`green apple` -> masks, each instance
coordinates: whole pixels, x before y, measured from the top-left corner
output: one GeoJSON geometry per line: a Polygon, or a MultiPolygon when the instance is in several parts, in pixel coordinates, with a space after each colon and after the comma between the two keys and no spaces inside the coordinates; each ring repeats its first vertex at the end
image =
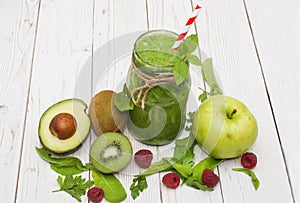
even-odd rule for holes
{"type": "Polygon", "coordinates": [[[214,158],[219,159],[224,159],[237,157],[244,153],[252,146],[256,139],[258,131],[257,123],[255,118],[253,115],[243,103],[231,97],[218,95],[211,97],[201,104],[193,120],[192,130],[198,143],[204,151],[214,158]]]}

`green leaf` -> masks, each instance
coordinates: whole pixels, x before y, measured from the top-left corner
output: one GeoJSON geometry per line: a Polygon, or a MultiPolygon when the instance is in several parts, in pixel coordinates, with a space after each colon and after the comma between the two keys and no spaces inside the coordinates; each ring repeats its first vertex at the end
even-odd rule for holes
{"type": "Polygon", "coordinates": [[[193,170],[194,169],[190,166],[181,164],[175,162],[170,159],[162,158],[164,159],[170,163],[172,167],[177,171],[175,172],[178,172],[182,177],[187,178],[192,174],[193,170]]]}
{"type": "Polygon", "coordinates": [[[188,64],[183,60],[178,60],[177,64],[176,62],[173,68],[173,72],[175,79],[176,84],[179,85],[185,81],[187,79],[188,75],[188,64]]]}
{"type": "Polygon", "coordinates": [[[207,93],[206,91],[203,91],[202,94],[199,95],[198,100],[200,100],[202,103],[208,98],[207,93]]]}
{"type": "Polygon", "coordinates": [[[78,201],[81,202],[81,197],[86,194],[86,190],[89,188],[93,186],[94,182],[81,177],[82,176],[75,176],[77,177],[70,176],[66,176],[64,180],[61,176],[58,176],[57,181],[60,186],[60,188],[59,190],[55,190],[52,192],[57,192],[64,191],[71,195],[73,197],[78,201]]]}
{"type": "Polygon", "coordinates": [[[209,169],[213,171],[215,168],[223,162],[223,160],[217,160],[210,157],[208,157],[200,161],[195,167],[194,165],[193,171],[193,175],[199,183],[202,183],[202,176],[203,172],[205,169],[209,169]]]}
{"type": "Polygon", "coordinates": [[[94,180],[96,186],[103,189],[104,193],[104,197],[107,201],[114,202],[120,202],[126,199],[127,195],[125,190],[123,186],[119,180],[112,174],[105,174],[98,172],[100,171],[92,170],[92,176],[94,180]]]}
{"type": "Polygon", "coordinates": [[[130,93],[126,85],[126,83],[123,88],[123,91],[118,93],[114,96],[114,105],[121,111],[133,110],[134,106],[134,105],[131,99],[130,93]]]}
{"type": "Polygon", "coordinates": [[[130,187],[131,193],[132,198],[135,199],[140,195],[140,191],[141,192],[147,188],[148,187],[147,183],[146,178],[145,176],[138,176],[133,179],[133,182],[130,187]]]}
{"type": "Polygon", "coordinates": [[[179,48],[179,50],[182,54],[186,56],[192,53],[197,49],[198,45],[198,36],[195,34],[191,34],[193,35],[188,36],[181,44],[179,48]]]}
{"type": "Polygon", "coordinates": [[[212,58],[208,58],[203,62],[202,69],[202,75],[205,81],[207,82],[211,89],[210,92],[210,96],[217,95],[222,95],[223,93],[216,80],[213,69],[212,64],[212,58]]]}
{"type": "Polygon", "coordinates": [[[186,56],[189,62],[190,63],[198,66],[202,66],[202,63],[198,56],[191,54],[186,56]]]}
{"type": "Polygon", "coordinates": [[[166,171],[171,169],[172,168],[171,164],[166,160],[171,158],[165,158],[161,160],[162,161],[152,163],[148,169],[142,173],[137,176],[147,176],[160,172],[166,171]]]}
{"type": "Polygon", "coordinates": [[[83,172],[89,170],[82,164],[81,160],[75,157],[68,156],[66,157],[52,157],[50,153],[49,153],[43,148],[37,148],[36,146],[36,150],[39,156],[46,161],[50,163],[50,167],[56,172],[62,175],[74,175],[79,174],[83,172]]]}
{"type": "Polygon", "coordinates": [[[259,188],[260,184],[260,182],[253,171],[249,169],[245,168],[234,168],[232,169],[233,171],[242,172],[246,174],[251,177],[251,180],[253,185],[256,191],[259,188]]]}
{"type": "Polygon", "coordinates": [[[193,150],[196,143],[195,139],[192,133],[187,137],[182,139],[178,139],[175,141],[175,145],[173,157],[174,158],[179,161],[176,162],[179,163],[186,165],[191,166],[195,165],[194,164],[194,154],[193,150]]]}
{"type": "Polygon", "coordinates": [[[202,183],[203,182],[199,182],[196,177],[191,176],[191,177],[188,178],[185,183],[189,186],[195,189],[196,189],[200,190],[199,189],[207,191],[212,191],[215,189],[211,188],[210,188],[202,183]]]}

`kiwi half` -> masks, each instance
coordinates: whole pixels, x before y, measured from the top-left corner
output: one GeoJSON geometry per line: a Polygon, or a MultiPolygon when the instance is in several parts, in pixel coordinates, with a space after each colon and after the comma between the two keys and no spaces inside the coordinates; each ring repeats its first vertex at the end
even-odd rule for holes
{"type": "Polygon", "coordinates": [[[105,173],[112,173],[117,172],[121,170],[127,166],[130,162],[132,157],[132,146],[128,138],[123,135],[119,133],[113,132],[107,132],[96,138],[92,145],[90,149],[90,159],[94,167],[96,167],[100,172],[105,173]]]}

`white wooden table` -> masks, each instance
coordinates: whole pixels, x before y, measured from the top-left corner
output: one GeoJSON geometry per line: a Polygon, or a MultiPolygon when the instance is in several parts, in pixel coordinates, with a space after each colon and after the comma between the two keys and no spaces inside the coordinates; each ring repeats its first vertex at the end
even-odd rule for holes
{"type": "MultiPolygon", "coordinates": [[[[114,39],[130,38],[132,33],[155,29],[168,29],[179,33],[197,1],[181,0],[24,0],[0,0],[0,186],[0,202],[34,203],[39,202],[76,202],[73,198],[65,193],[52,193],[51,191],[58,188],[56,181],[57,175],[49,168],[49,164],[40,159],[34,150],[34,146],[40,146],[37,133],[38,121],[44,110],[57,101],[78,96],[88,104],[93,94],[101,89],[118,89],[129,65],[129,52],[110,65],[107,72],[99,78],[99,63],[107,64],[112,60],[107,57],[99,58],[99,53],[105,56],[104,47],[114,39]],[[78,86],[79,76],[83,82],[78,86]]],[[[300,73],[299,69],[300,59],[300,1],[290,0],[281,1],[267,0],[208,0],[190,33],[197,32],[200,38],[199,45],[202,51],[212,57],[225,94],[238,98],[246,104],[256,117],[259,125],[259,133],[257,141],[250,150],[257,154],[259,162],[254,170],[261,182],[259,190],[254,190],[248,177],[232,171],[232,167],[240,167],[240,159],[226,161],[217,170],[221,180],[214,192],[197,191],[184,186],[174,190],[168,189],[161,184],[162,173],[147,178],[149,187],[139,198],[133,201],[128,190],[134,174],[141,170],[132,163],[118,176],[128,192],[128,197],[125,202],[161,202],[165,203],[200,202],[277,202],[281,203],[300,202],[300,160],[299,155],[300,135],[300,110],[298,105],[300,97],[300,73]]],[[[95,136],[92,132],[90,137],[74,155],[88,163],[88,149],[95,136]]],[[[172,144],[164,147],[146,147],[154,152],[156,161],[160,157],[172,152],[172,144]]],[[[132,139],[134,151],[145,146],[132,139]]],[[[197,160],[203,159],[206,155],[197,149],[197,160]]],[[[194,95],[198,94],[195,80],[193,88],[194,95]]],[[[117,53],[117,46],[112,53],[117,53]]],[[[88,202],[85,196],[82,201],[88,202]]],[[[89,177],[88,172],[84,176],[89,177]]]]}

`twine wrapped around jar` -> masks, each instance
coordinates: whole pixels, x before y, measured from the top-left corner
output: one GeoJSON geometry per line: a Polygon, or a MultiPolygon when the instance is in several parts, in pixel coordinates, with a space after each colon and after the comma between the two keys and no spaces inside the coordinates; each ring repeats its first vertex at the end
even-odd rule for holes
{"type": "Polygon", "coordinates": [[[132,68],[138,77],[145,81],[145,84],[139,87],[135,88],[131,91],[131,98],[134,104],[137,105],[141,100],[141,108],[144,109],[145,107],[145,101],[147,97],[148,92],[154,87],[158,85],[162,85],[167,84],[173,82],[175,82],[175,79],[173,73],[169,72],[165,73],[159,73],[158,75],[154,76],[149,75],[145,73],[138,69],[133,61],[132,62],[132,68]],[[135,93],[137,93],[138,91],[138,95],[136,99],[135,98],[135,93]],[[143,98],[142,96],[143,94],[143,98]]]}

